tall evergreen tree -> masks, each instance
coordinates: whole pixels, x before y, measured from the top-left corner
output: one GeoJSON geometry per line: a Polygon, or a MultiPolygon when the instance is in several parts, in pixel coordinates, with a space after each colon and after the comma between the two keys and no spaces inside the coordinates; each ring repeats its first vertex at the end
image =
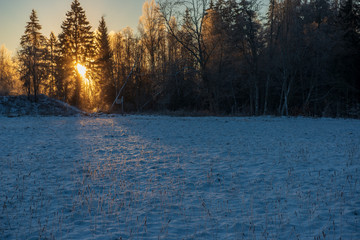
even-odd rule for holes
{"type": "Polygon", "coordinates": [[[30,17],[30,21],[26,25],[24,34],[21,38],[21,48],[18,54],[21,65],[21,78],[27,91],[29,98],[32,93],[36,102],[40,83],[44,79],[45,75],[44,73],[45,71],[44,57],[46,53],[45,44],[46,40],[44,36],[39,32],[42,28],[39,22],[36,11],[32,10],[30,17]]]}
{"type": "Polygon", "coordinates": [[[100,103],[109,106],[114,100],[116,96],[116,91],[113,76],[113,54],[110,45],[108,31],[104,17],[102,17],[97,31],[96,38],[96,59],[95,63],[96,67],[96,78],[98,82],[98,86],[100,87],[100,103]]]}
{"type": "Polygon", "coordinates": [[[358,103],[360,100],[360,83],[359,78],[360,74],[360,70],[358,66],[360,65],[360,5],[359,1],[353,0],[345,0],[341,2],[338,20],[339,27],[342,34],[342,47],[338,54],[338,71],[340,71],[343,79],[342,82],[346,85],[346,90],[344,98],[346,99],[346,105],[353,105],[352,101],[357,99],[358,103]]]}
{"type": "MultiPolygon", "coordinates": [[[[59,35],[59,39],[61,46],[61,61],[62,79],[64,83],[65,95],[66,99],[76,106],[81,106],[81,94],[84,94],[82,90],[83,84],[83,80],[75,67],[80,64],[88,69],[92,69],[94,56],[94,38],[92,30],[91,32],[91,27],[85,13],[78,0],[74,0],[71,5],[71,10],[66,13],[66,18],[61,27],[63,32],[59,35]]],[[[87,71],[90,76],[92,71],[87,71]]]]}
{"type": "Polygon", "coordinates": [[[57,66],[59,51],[59,45],[58,40],[54,33],[52,31],[48,40],[47,38],[47,45],[46,43],[47,50],[47,54],[46,58],[47,64],[47,83],[45,87],[46,89],[46,93],[51,97],[53,97],[58,96],[59,90],[60,90],[57,81],[58,76],[57,71],[57,66]]]}
{"type": "Polygon", "coordinates": [[[257,15],[258,7],[256,0],[242,0],[239,4],[239,8],[235,17],[235,22],[233,34],[233,38],[235,41],[236,45],[243,56],[242,61],[246,69],[243,73],[247,77],[248,93],[249,97],[250,109],[251,114],[259,115],[260,111],[260,93],[259,68],[259,55],[262,49],[262,44],[261,27],[260,22],[257,15]]]}

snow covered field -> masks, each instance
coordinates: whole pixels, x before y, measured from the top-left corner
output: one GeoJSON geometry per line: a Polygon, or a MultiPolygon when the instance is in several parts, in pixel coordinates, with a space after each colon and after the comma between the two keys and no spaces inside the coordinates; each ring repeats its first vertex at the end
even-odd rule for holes
{"type": "Polygon", "coordinates": [[[226,118],[206,117],[202,118],[143,116],[91,117],[28,117],[12,118],[0,117],[0,239],[207,239],[360,239],[360,120],[258,117],[260,118],[226,118]]]}

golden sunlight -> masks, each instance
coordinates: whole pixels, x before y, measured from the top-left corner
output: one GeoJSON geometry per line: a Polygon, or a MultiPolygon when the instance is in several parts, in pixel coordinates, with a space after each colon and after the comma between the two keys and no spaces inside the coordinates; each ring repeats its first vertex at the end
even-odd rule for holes
{"type": "Polygon", "coordinates": [[[86,79],[86,75],[87,69],[86,67],[78,63],[76,66],[76,68],[78,72],[82,77],[82,78],[86,79]]]}

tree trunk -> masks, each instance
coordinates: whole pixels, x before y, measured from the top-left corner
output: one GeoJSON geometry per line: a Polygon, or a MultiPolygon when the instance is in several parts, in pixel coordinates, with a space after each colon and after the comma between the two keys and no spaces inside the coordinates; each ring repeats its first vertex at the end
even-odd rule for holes
{"type": "Polygon", "coordinates": [[[255,115],[259,115],[259,89],[257,79],[255,79],[255,115]]]}
{"type": "Polygon", "coordinates": [[[266,83],[265,93],[264,108],[263,114],[266,115],[267,113],[268,102],[269,88],[270,76],[268,73],[266,83]]]}

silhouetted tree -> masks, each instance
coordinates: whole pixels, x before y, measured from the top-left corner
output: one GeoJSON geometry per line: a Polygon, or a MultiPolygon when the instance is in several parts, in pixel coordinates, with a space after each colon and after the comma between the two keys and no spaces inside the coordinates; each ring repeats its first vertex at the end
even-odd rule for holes
{"type": "MultiPolygon", "coordinates": [[[[146,51],[144,56],[147,61],[145,67],[147,71],[146,82],[149,82],[150,85],[148,90],[150,94],[157,97],[164,89],[164,74],[166,70],[164,65],[166,58],[165,59],[166,51],[165,49],[166,45],[165,43],[166,39],[165,26],[164,21],[159,10],[159,5],[153,0],[148,0],[144,2],[142,15],[140,19],[138,28],[139,30],[141,40],[141,44],[146,51]]],[[[155,98],[150,101],[157,100],[155,98]]]]}
{"type": "Polygon", "coordinates": [[[57,38],[53,32],[52,31],[48,40],[47,38],[46,45],[47,50],[46,53],[46,62],[47,78],[43,85],[44,85],[44,93],[50,96],[51,97],[55,97],[60,95],[59,93],[61,89],[61,88],[58,84],[58,71],[57,64],[59,60],[59,54],[60,52],[59,47],[59,43],[57,38]]]}
{"type": "Polygon", "coordinates": [[[29,98],[32,93],[36,102],[40,83],[45,79],[45,60],[46,50],[45,46],[46,40],[44,36],[40,32],[41,28],[42,28],[39,22],[36,11],[32,10],[30,17],[30,21],[26,25],[24,34],[21,38],[21,48],[18,53],[21,66],[20,70],[21,72],[21,78],[27,91],[29,98]]]}
{"type": "Polygon", "coordinates": [[[116,92],[115,85],[113,79],[113,54],[110,45],[108,31],[104,17],[102,17],[96,34],[96,55],[95,64],[96,68],[95,73],[95,77],[97,81],[98,86],[100,89],[100,102],[106,110],[113,102],[116,96],[116,92]]]}
{"type": "Polygon", "coordinates": [[[342,94],[345,106],[341,108],[348,108],[355,104],[360,102],[360,52],[360,5],[359,1],[353,0],[345,0],[341,2],[337,22],[341,36],[341,45],[337,48],[336,67],[335,66],[336,72],[335,73],[342,84],[342,94]]]}
{"type": "MultiPolygon", "coordinates": [[[[253,115],[266,114],[328,116],[360,116],[360,14],[360,2],[353,0],[313,0],[309,1],[295,0],[270,0],[266,18],[262,20],[257,0],[161,0],[159,5],[153,0],[146,0],[136,35],[130,27],[119,32],[109,34],[103,17],[95,34],[91,33],[91,27],[78,0],[73,0],[70,11],[66,15],[58,42],[52,33],[45,47],[36,15],[32,15],[25,34],[22,38],[22,47],[19,53],[19,69],[28,95],[41,91],[51,96],[56,96],[78,106],[89,109],[100,103],[104,110],[113,103],[115,96],[125,97],[125,111],[161,110],[166,109],[206,110],[215,113],[237,113],[253,115]],[[81,76],[76,67],[77,63],[86,67],[86,76],[81,76]]],[[[4,90],[9,75],[3,68],[0,72],[0,85],[4,90]]],[[[0,55],[0,65],[6,66],[0,55]]]]}
{"type": "Polygon", "coordinates": [[[81,104],[81,96],[86,94],[82,89],[84,84],[82,79],[76,68],[77,64],[81,64],[88,69],[87,77],[90,78],[93,66],[95,50],[94,47],[94,38],[92,30],[91,32],[91,27],[85,13],[78,0],[74,0],[71,5],[71,10],[66,13],[66,20],[61,24],[62,32],[59,36],[59,38],[61,49],[61,61],[60,61],[62,73],[61,74],[64,87],[65,99],[76,106],[81,106],[86,107],[87,103],[81,104]]]}
{"type": "Polygon", "coordinates": [[[238,47],[241,52],[243,56],[243,63],[246,67],[246,73],[249,92],[250,111],[252,115],[253,114],[258,115],[260,112],[260,89],[261,85],[259,73],[259,56],[262,50],[262,44],[261,25],[259,20],[257,16],[258,7],[258,3],[254,0],[249,1],[247,0],[242,0],[239,4],[238,9],[238,13],[236,14],[234,34],[234,38],[238,47]]]}
{"type": "Polygon", "coordinates": [[[202,92],[205,96],[204,107],[212,111],[216,111],[215,96],[214,87],[209,79],[208,63],[210,57],[213,52],[213,48],[206,45],[204,41],[204,32],[203,34],[204,21],[208,12],[209,3],[207,0],[187,1],[173,1],[165,0],[160,2],[160,10],[165,21],[168,32],[173,35],[176,40],[181,44],[183,48],[191,54],[197,62],[196,67],[200,74],[203,87],[202,92]],[[170,23],[172,18],[175,18],[178,23],[181,23],[183,30],[180,32],[175,32],[170,23]],[[185,8],[185,12],[181,12],[184,10],[185,8]]]}

